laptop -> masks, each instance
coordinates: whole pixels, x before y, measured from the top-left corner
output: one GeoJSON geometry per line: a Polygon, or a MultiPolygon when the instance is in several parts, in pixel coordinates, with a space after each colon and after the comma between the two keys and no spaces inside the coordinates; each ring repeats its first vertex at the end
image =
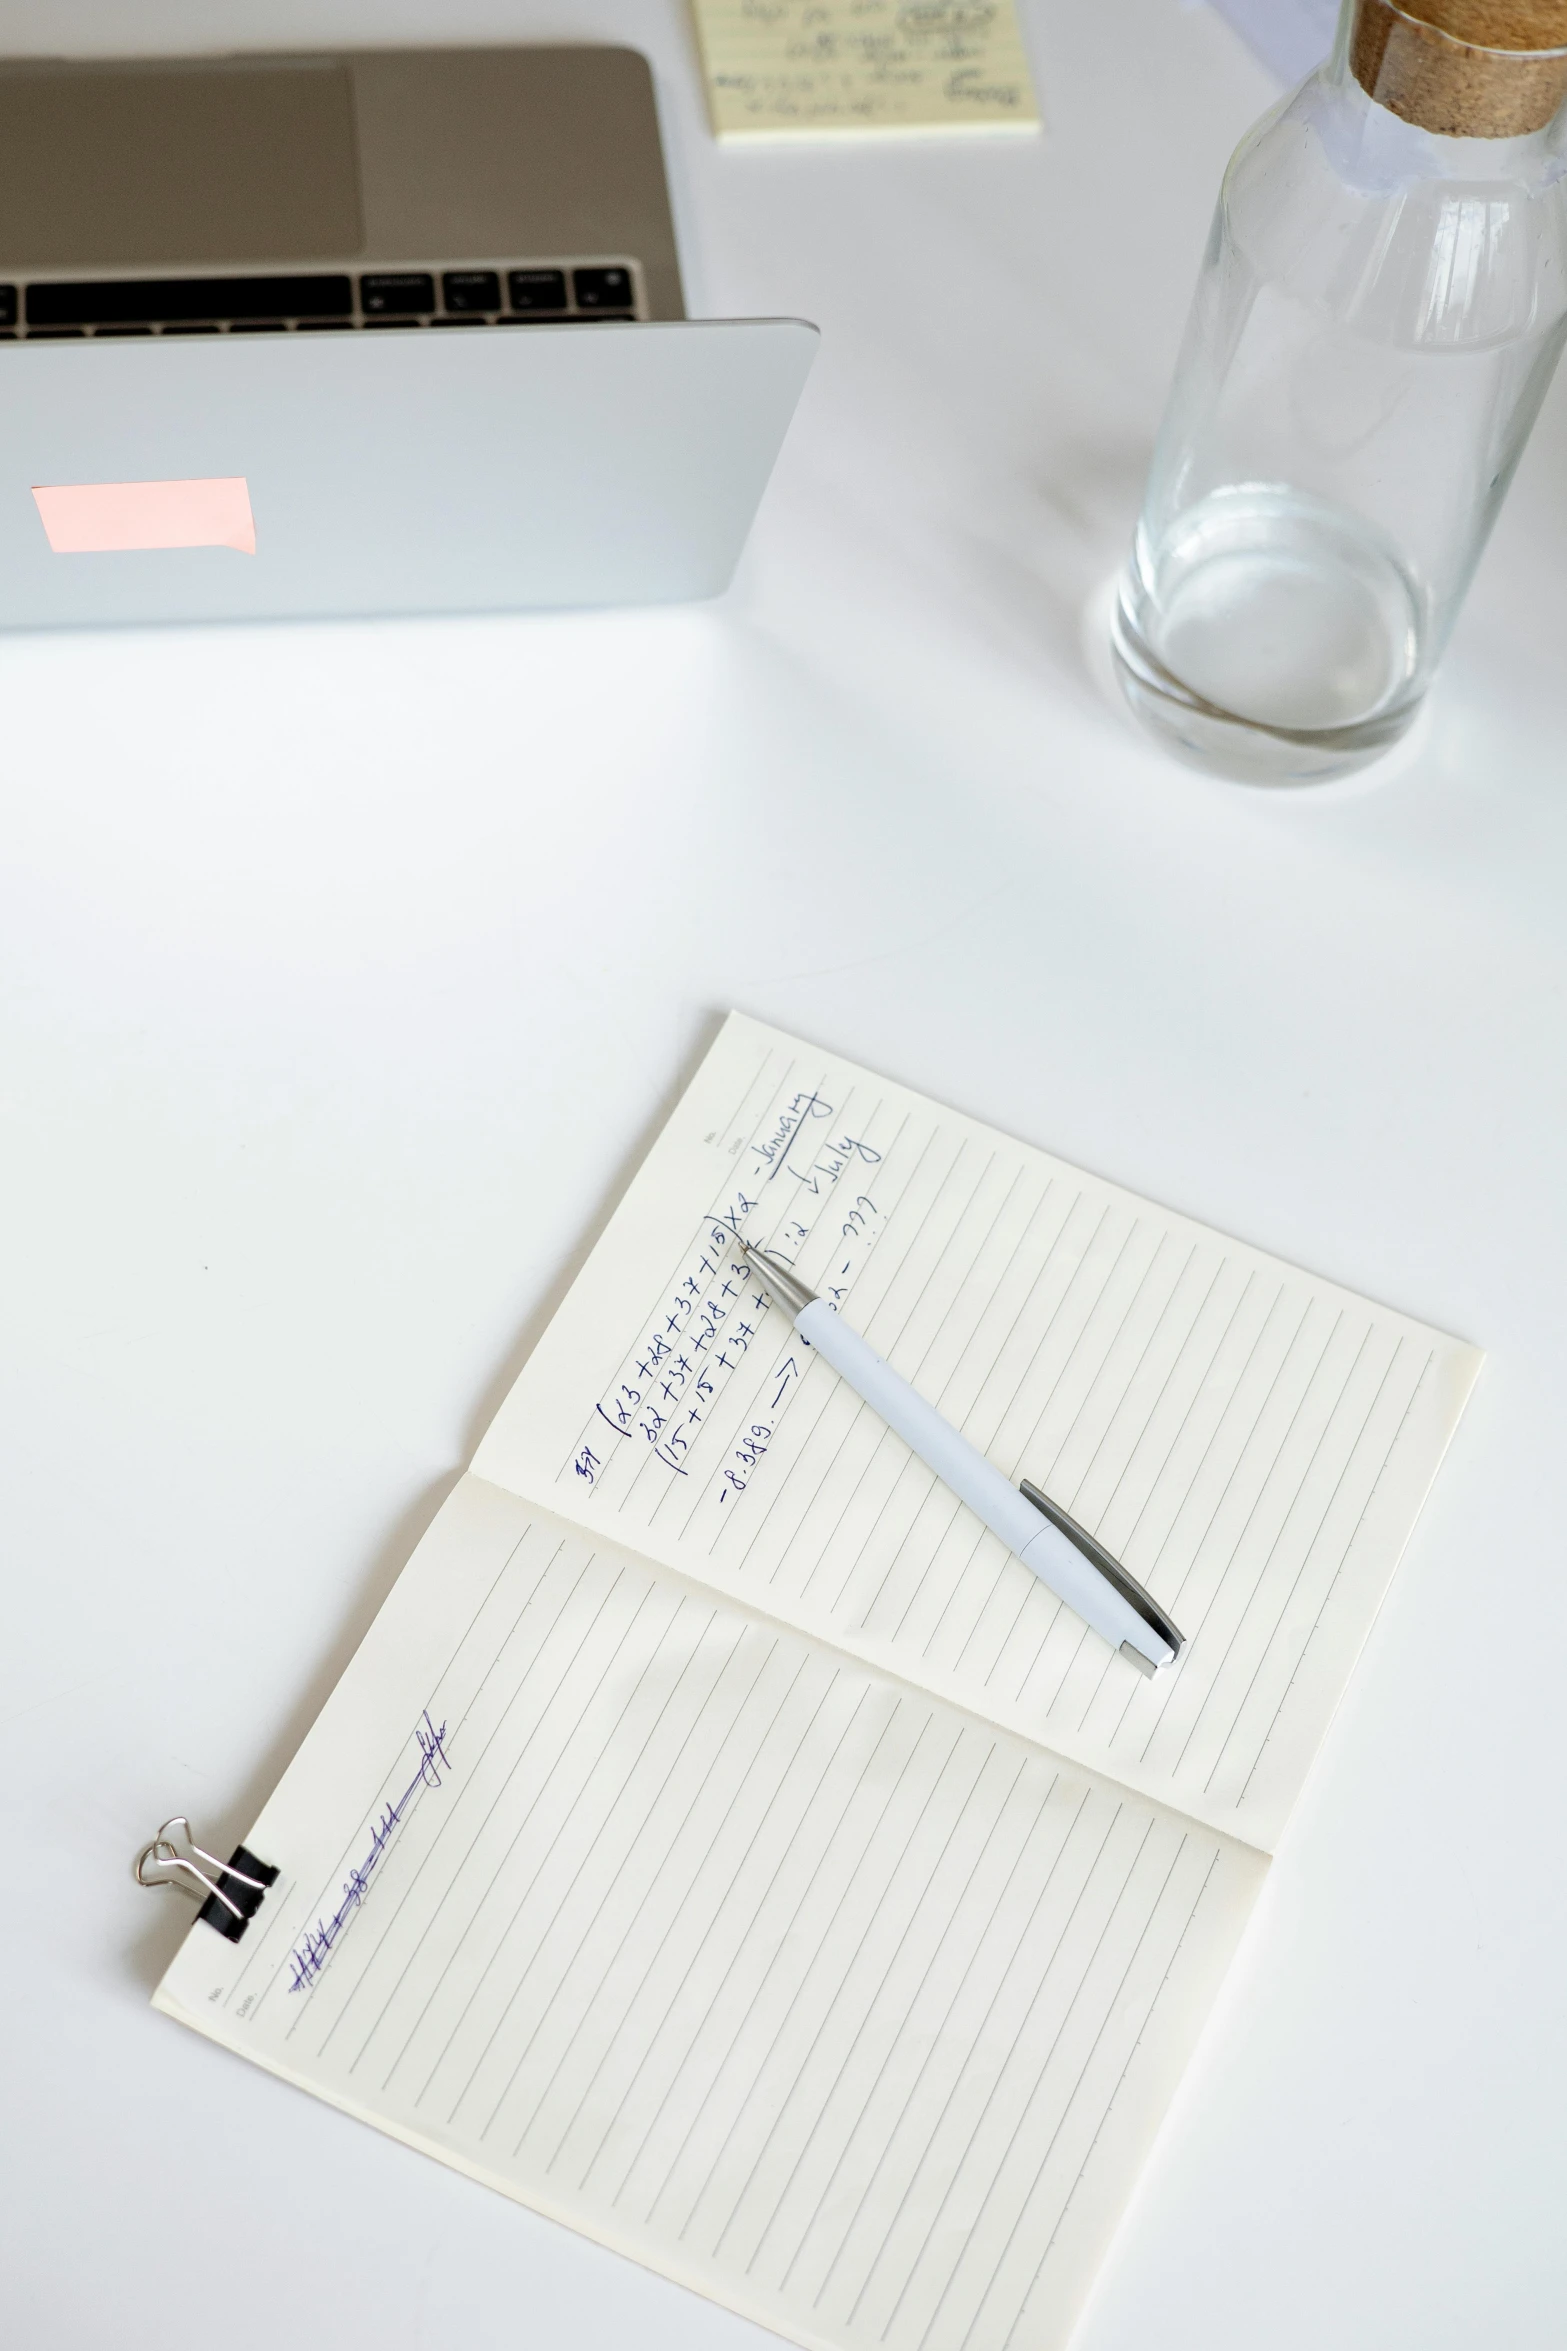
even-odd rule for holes
{"type": "Polygon", "coordinates": [[[729,582],[811,365],[817,330],[799,319],[687,320],[650,74],[644,58],[622,48],[569,46],[0,66],[0,627],[641,604],[713,596],[729,582]]]}

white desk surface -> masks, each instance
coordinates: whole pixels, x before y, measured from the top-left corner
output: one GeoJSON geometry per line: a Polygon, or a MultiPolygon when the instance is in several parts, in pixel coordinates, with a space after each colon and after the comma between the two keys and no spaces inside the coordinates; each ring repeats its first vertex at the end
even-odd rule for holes
{"type": "MultiPolygon", "coordinates": [[[[1567,1650],[1563,1155],[1567,1140],[1567,378],[1556,387],[1454,646],[1427,747],[1389,781],[1269,797],[1166,766],[1098,701],[1077,648],[1079,606],[1120,554],[1223,159],[1271,90],[1220,20],[1171,0],[1029,0],[1025,13],[1051,128],[1044,141],[718,153],[707,136],[681,0],[230,0],[224,37],[248,46],[581,37],[631,40],[654,59],[693,312],[804,312],[824,327],[823,355],[735,590],[720,605],[650,614],[10,640],[0,646],[0,1388],[5,1932],[0,1937],[0,2332],[29,2351],[123,2351],[202,2338],[247,2351],[300,2339],[387,2351],[735,2351],[770,2338],[245,2067],[151,2013],[146,1998],[190,1914],[128,1881],[133,1847],[175,1809],[225,1840],[244,1830],[452,1479],[722,1007],[738,1004],[1486,1346],[1491,1361],[1079,2337],[1077,2351],[1462,2351],[1559,2346],[1564,2320],[1562,1665],[1567,1650]]],[[[213,39],[207,0],[3,0],[0,48],[176,50],[213,39]]]]}

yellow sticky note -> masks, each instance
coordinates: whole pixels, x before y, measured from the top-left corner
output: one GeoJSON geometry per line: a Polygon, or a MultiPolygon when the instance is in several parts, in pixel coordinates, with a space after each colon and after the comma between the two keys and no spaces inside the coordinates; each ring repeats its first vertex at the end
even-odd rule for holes
{"type": "Polygon", "coordinates": [[[752,139],[900,131],[1033,132],[1040,119],[1013,0],[693,0],[714,129],[719,139],[752,139]]]}

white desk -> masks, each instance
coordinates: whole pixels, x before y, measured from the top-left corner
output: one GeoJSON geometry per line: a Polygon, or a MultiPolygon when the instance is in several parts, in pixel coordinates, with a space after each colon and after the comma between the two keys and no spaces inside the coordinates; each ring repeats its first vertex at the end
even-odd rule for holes
{"type": "MultiPolygon", "coordinates": [[[[178,1808],[224,1840],[245,1828],[458,1468],[721,1007],[737,1003],[1488,1347],[1491,1363],[1081,2334],[1079,2351],[1455,2351],[1559,2345],[1564,2320],[1561,1722],[1567,949],[1567,382],[1554,394],[1455,647],[1427,749],[1390,782],[1269,798],[1162,765],[1094,697],[1075,643],[1079,601],[1120,552],[1223,157],[1270,91],[1222,23],[1169,0],[1026,7],[1052,129],[1045,142],[717,154],[705,133],[681,0],[231,0],[224,35],[247,45],[581,36],[635,40],[655,61],[693,311],[804,312],[824,326],[823,356],[735,592],[719,606],[645,615],[7,641],[0,651],[0,1120],[5,1794],[0,2301],[6,2340],[39,2351],[329,2343],[404,2351],[758,2346],[767,2338],[182,2034],[145,2005],[189,1912],[128,1882],[133,1847],[178,1808]]],[[[196,0],[4,0],[0,46],[163,48],[212,37],[196,0]]]]}

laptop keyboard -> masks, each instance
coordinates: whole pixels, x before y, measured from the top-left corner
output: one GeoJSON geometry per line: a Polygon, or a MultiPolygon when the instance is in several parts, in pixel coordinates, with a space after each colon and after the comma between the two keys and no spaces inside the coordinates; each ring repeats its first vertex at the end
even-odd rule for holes
{"type": "Polygon", "coordinates": [[[635,262],[622,260],[463,263],[440,269],[415,268],[270,276],[185,277],[150,280],[39,280],[0,285],[0,340],[109,339],[164,334],[268,333],[395,328],[457,328],[646,319],[646,302],[635,262]]]}

